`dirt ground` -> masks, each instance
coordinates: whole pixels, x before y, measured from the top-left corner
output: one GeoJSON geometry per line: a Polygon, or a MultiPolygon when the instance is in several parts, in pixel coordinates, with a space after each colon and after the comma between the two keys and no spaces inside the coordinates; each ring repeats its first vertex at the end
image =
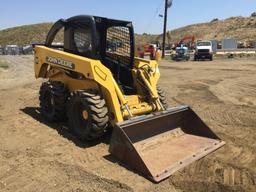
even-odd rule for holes
{"type": "Polygon", "coordinates": [[[33,67],[33,56],[1,56],[0,60],[7,61],[9,69],[0,69],[0,191],[116,191],[157,191],[161,192],[178,191],[255,191],[256,185],[256,86],[256,58],[216,60],[212,62],[161,62],[160,70],[162,75],[160,83],[168,92],[168,100],[172,106],[179,104],[189,104],[219,137],[226,141],[226,145],[222,148],[176,173],[169,178],[158,184],[154,184],[143,177],[127,169],[114,160],[108,160],[108,147],[110,136],[106,136],[98,143],[81,143],[68,131],[65,124],[49,124],[42,119],[38,111],[38,90],[42,80],[34,80],[33,67]]]}

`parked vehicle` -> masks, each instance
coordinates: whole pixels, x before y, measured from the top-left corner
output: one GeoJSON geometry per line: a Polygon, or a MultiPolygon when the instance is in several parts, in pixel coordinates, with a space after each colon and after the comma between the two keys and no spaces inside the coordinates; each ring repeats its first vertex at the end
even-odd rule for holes
{"type": "Polygon", "coordinates": [[[186,60],[187,62],[190,58],[190,56],[188,48],[185,46],[179,46],[181,47],[176,47],[176,52],[173,56],[172,59],[175,61],[181,61],[186,60]]]}
{"type": "Polygon", "coordinates": [[[17,55],[21,54],[21,51],[19,46],[17,45],[7,45],[5,49],[6,56],[7,55],[17,55]]]}
{"type": "Polygon", "coordinates": [[[5,55],[5,48],[0,46],[0,55],[5,55]]]}
{"type": "Polygon", "coordinates": [[[31,45],[25,45],[27,46],[23,46],[23,50],[22,51],[24,55],[28,55],[33,54],[33,49],[31,45]]]}
{"type": "Polygon", "coordinates": [[[212,61],[213,59],[213,55],[212,42],[210,41],[199,41],[201,42],[197,42],[196,49],[194,56],[194,60],[196,61],[199,60],[203,60],[208,59],[212,61]]]}

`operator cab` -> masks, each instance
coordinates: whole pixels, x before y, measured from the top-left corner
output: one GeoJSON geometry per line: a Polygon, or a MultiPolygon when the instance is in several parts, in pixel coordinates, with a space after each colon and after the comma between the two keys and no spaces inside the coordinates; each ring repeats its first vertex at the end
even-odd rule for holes
{"type": "Polygon", "coordinates": [[[45,45],[49,47],[54,47],[53,42],[57,33],[64,28],[64,46],[56,46],[56,48],[62,48],[64,51],[92,59],[100,60],[106,67],[110,69],[114,77],[122,89],[127,94],[134,94],[133,85],[133,80],[131,71],[134,61],[134,33],[132,23],[127,21],[122,21],[94,16],[86,16],[84,15],[72,17],[66,20],[62,19],[56,22],[51,29],[48,34],[45,45]]]}

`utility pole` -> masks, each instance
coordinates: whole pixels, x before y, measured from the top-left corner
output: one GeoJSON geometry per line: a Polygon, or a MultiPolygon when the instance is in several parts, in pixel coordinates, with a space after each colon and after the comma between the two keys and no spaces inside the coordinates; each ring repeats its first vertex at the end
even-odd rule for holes
{"type": "Polygon", "coordinates": [[[172,5],[173,0],[165,0],[165,7],[164,20],[163,35],[162,51],[162,58],[166,57],[165,56],[165,45],[166,35],[167,19],[168,7],[169,9],[172,5]]]}
{"type": "Polygon", "coordinates": [[[162,51],[162,58],[165,58],[165,47],[166,33],[167,19],[167,14],[168,8],[167,3],[168,5],[168,0],[165,0],[165,7],[164,20],[163,35],[162,51]]]}

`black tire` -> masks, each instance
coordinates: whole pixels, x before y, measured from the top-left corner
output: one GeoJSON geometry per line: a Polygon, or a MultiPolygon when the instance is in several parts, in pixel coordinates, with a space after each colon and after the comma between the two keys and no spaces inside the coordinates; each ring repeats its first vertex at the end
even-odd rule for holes
{"type": "Polygon", "coordinates": [[[210,56],[210,61],[213,61],[213,56],[210,56]]]}
{"type": "Polygon", "coordinates": [[[47,121],[52,122],[57,122],[64,121],[67,119],[66,114],[66,103],[68,95],[68,93],[67,89],[63,83],[58,81],[50,81],[42,83],[39,93],[40,107],[40,111],[42,115],[47,121]]]}
{"type": "Polygon", "coordinates": [[[74,134],[81,140],[89,141],[98,139],[103,136],[107,129],[109,121],[108,112],[105,101],[99,94],[82,90],[77,90],[79,91],[72,92],[68,103],[68,111],[69,127],[74,134]]]}
{"type": "Polygon", "coordinates": [[[158,85],[157,86],[157,90],[160,101],[165,109],[167,109],[169,106],[166,96],[166,92],[158,85]]]}

